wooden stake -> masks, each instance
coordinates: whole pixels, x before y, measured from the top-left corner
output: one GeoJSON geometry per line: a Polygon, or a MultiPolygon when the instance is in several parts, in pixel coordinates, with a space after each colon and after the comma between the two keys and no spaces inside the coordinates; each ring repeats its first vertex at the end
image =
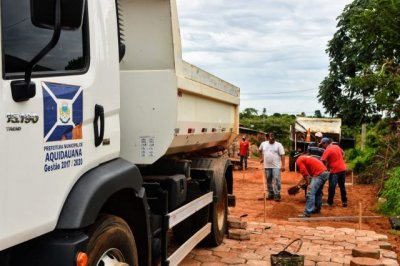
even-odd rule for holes
{"type": "Polygon", "coordinates": [[[362,204],[363,203],[359,202],[359,228],[361,231],[362,227],[362,204]]]}
{"type": "Polygon", "coordinates": [[[266,221],[266,194],[267,196],[266,187],[266,183],[265,178],[266,180],[265,172],[264,168],[262,168],[262,172],[263,172],[262,176],[263,182],[263,189],[264,193],[263,193],[264,209],[264,224],[266,221]]]}
{"type": "MultiPolygon", "coordinates": [[[[329,217],[316,217],[298,218],[288,218],[288,221],[330,221],[338,221],[353,220],[357,220],[361,218],[358,216],[331,216],[329,217]]],[[[362,219],[373,219],[380,218],[383,216],[362,216],[362,219]]]]}
{"type": "Polygon", "coordinates": [[[266,220],[266,193],[264,190],[263,196],[264,194],[263,198],[264,196],[264,217],[263,221],[265,224],[266,220]]]}

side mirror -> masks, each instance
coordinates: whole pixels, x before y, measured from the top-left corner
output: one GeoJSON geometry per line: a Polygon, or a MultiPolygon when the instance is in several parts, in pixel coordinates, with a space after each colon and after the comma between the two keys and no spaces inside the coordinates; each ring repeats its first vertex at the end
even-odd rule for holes
{"type": "MultiPolygon", "coordinates": [[[[55,6],[57,1],[51,0],[31,0],[31,20],[34,25],[40,28],[54,29],[56,10],[55,6]]],[[[61,28],[65,30],[75,30],[81,27],[85,8],[85,0],[61,0],[61,28]]]]}

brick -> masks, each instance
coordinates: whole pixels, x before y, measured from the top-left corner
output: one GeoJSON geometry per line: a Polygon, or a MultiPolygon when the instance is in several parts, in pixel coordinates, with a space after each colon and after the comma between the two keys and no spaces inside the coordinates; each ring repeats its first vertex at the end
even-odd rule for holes
{"type": "Polygon", "coordinates": [[[358,258],[353,258],[350,263],[350,266],[385,266],[382,262],[376,259],[361,257],[356,257],[358,258]]]}
{"type": "Polygon", "coordinates": [[[380,253],[379,249],[375,249],[368,246],[359,246],[361,247],[357,247],[352,250],[352,256],[355,257],[365,257],[369,258],[378,259],[380,258],[380,253]]]}
{"type": "Polygon", "coordinates": [[[237,240],[250,240],[250,233],[248,231],[241,229],[230,229],[228,234],[229,236],[229,238],[237,240]]]}

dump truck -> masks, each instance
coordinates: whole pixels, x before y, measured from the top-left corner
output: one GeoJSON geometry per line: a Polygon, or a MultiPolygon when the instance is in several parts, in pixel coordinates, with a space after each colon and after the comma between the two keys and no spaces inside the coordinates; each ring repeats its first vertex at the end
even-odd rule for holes
{"type": "Polygon", "coordinates": [[[1,0],[2,81],[0,85],[0,126],[0,266],[45,265],[176,265],[200,242],[216,246],[222,242],[226,231],[228,198],[234,200],[232,188],[232,166],[229,160],[221,155],[238,133],[239,88],[182,60],[182,52],[176,4],[175,0],[1,0]],[[176,243],[172,252],[169,248],[172,237],[176,243]]]}
{"type": "Polygon", "coordinates": [[[295,160],[291,157],[297,152],[307,152],[308,147],[312,142],[314,145],[318,145],[317,140],[315,134],[319,132],[325,137],[330,138],[333,143],[337,144],[342,147],[342,149],[354,148],[355,144],[355,140],[352,138],[346,138],[342,136],[341,128],[342,122],[340,118],[324,118],[302,117],[296,117],[294,124],[290,128],[291,151],[289,159],[289,169],[294,172],[295,166],[295,160]]]}

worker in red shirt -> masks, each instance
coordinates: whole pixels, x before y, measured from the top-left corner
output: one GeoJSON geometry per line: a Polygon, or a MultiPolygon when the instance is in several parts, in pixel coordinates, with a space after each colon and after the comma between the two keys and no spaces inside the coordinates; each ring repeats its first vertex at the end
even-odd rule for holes
{"type": "Polygon", "coordinates": [[[247,168],[247,159],[249,155],[249,152],[250,142],[247,140],[245,135],[243,135],[239,145],[239,149],[240,163],[241,168],[246,170],[247,168]]]}
{"type": "Polygon", "coordinates": [[[337,145],[331,144],[329,138],[322,138],[320,144],[325,150],[321,158],[321,159],[328,167],[330,171],[329,181],[328,198],[327,202],[329,206],[333,206],[333,201],[335,193],[336,185],[338,185],[340,189],[341,197],[342,207],[347,207],[347,195],[345,185],[346,169],[346,165],[344,159],[344,151],[337,145]]]}
{"type": "Polygon", "coordinates": [[[301,155],[297,158],[296,163],[297,167],[302,175],[307,181],[309,185],[309,188],[307,192],[305,209],[303,213],[298,216],[304,218],[310,217],[314,213],[320,213],[322,204],[322,193],[323,187],[325,183],[329,177],[329,173],[325,165],[318,159],[312,156],[306,155],[301,155]]]}

